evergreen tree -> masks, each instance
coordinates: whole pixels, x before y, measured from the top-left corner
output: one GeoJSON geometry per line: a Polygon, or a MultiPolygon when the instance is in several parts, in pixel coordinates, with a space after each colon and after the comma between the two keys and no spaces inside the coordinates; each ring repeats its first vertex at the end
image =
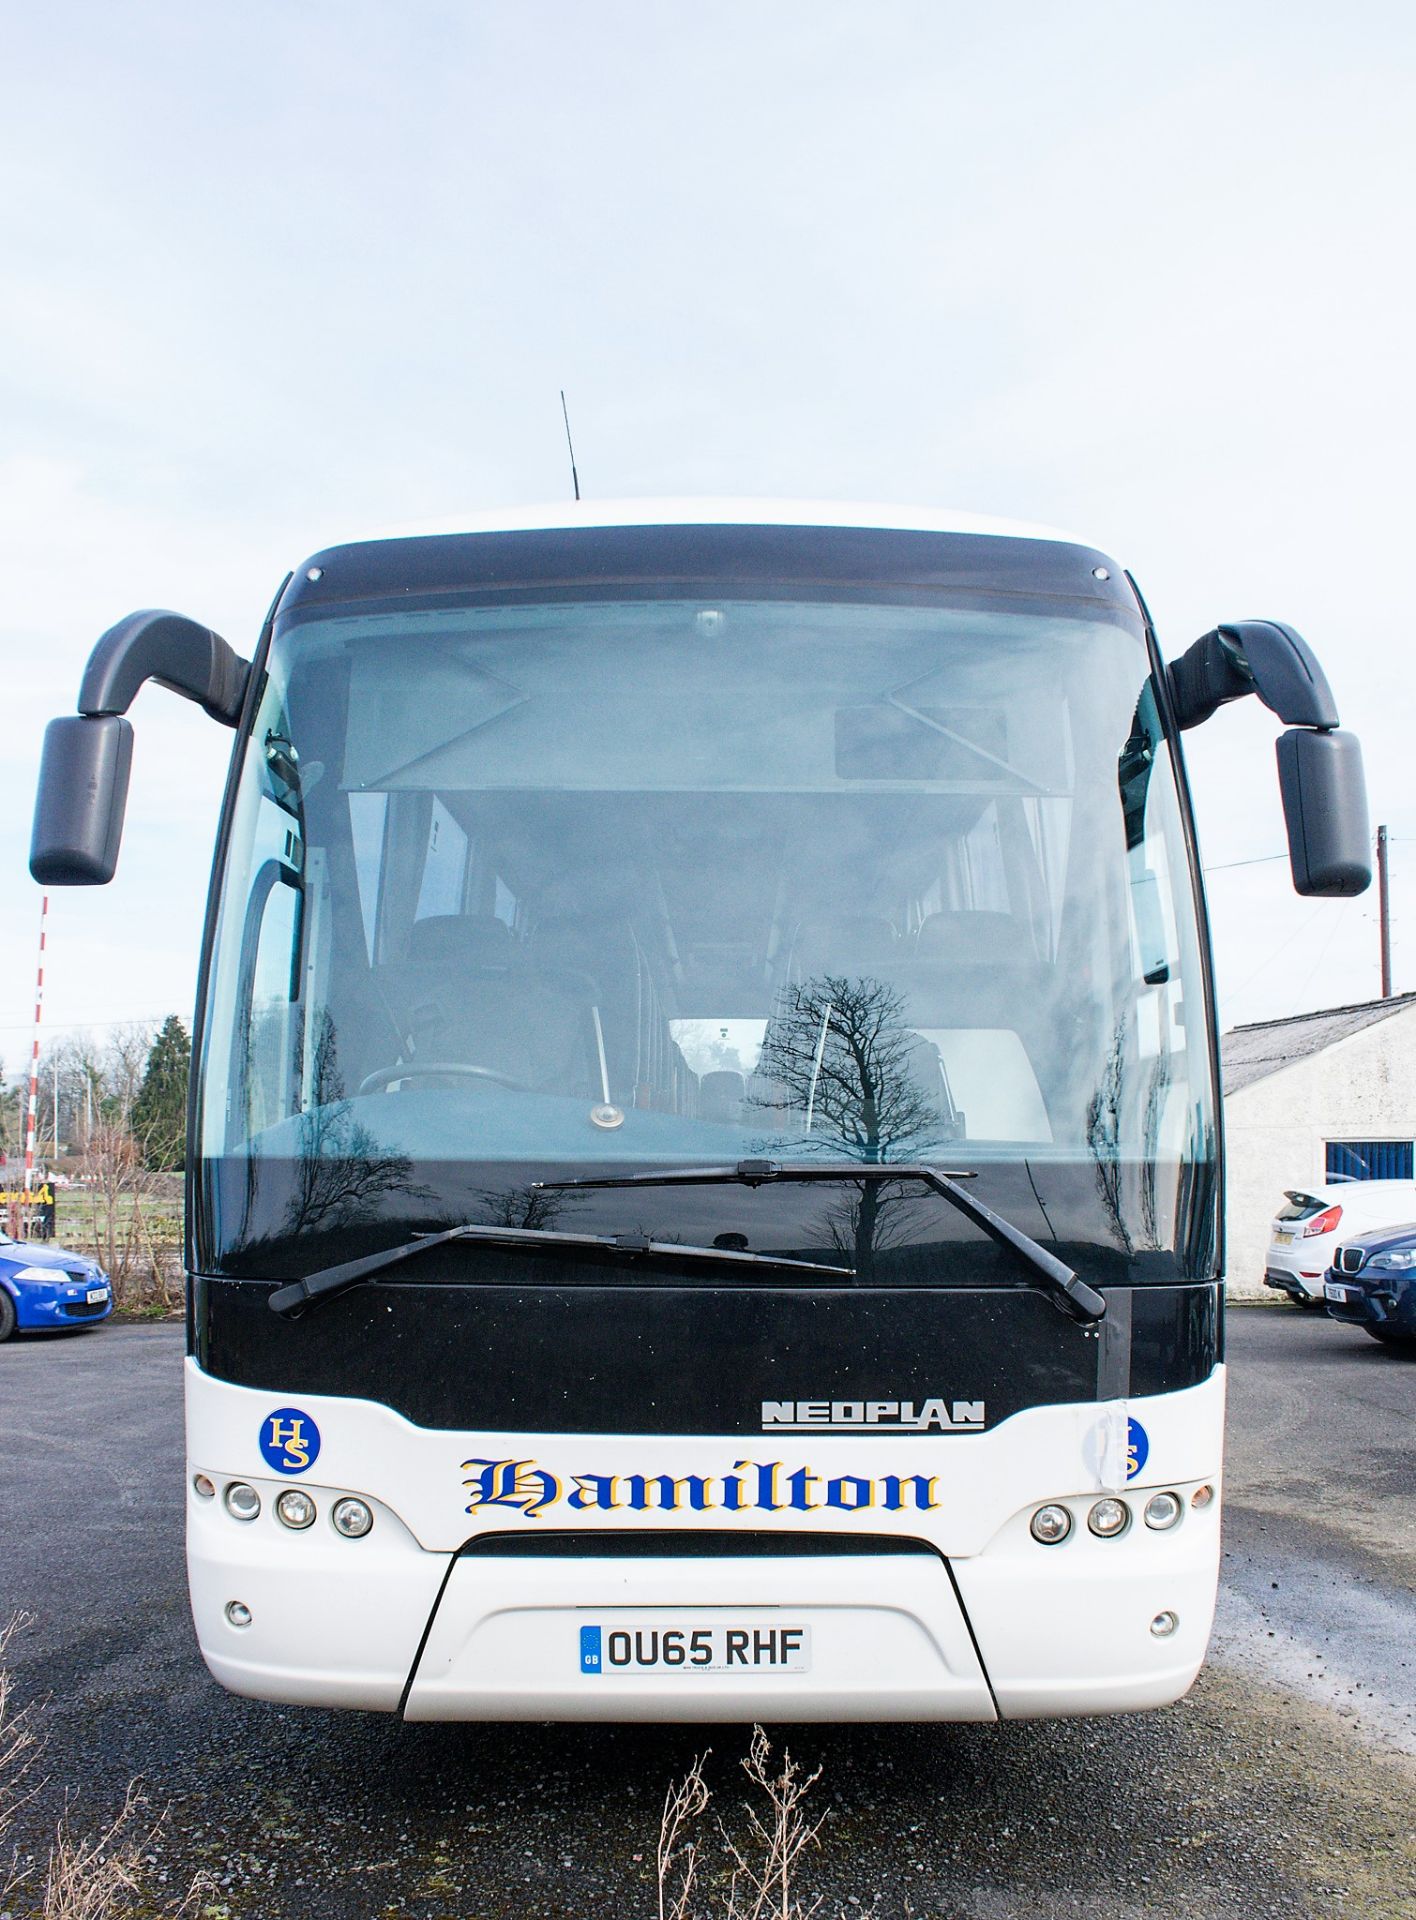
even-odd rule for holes
{"type": "Polygon", "coordinates": [[[146,1164],[153,1169],[181,1169],[185,1163],[186,1115],[191,1048],[189,1036],[179,1016],[169,1016],[153,1041],[147,1057],[144,1075],[132,1109],[132,1131],[141,1144],[146,1164]]]}

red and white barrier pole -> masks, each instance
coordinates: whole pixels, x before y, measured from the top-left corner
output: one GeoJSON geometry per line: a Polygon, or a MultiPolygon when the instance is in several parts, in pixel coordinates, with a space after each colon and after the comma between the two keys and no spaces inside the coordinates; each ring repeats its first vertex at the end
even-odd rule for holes
{"type": "Polygon", "coordinates": [[[48,898],[46,893],[41,902],[39,953],[36,988],[32,1054],[28,1094],[27,1122],[23,1187],[26,1194],[33,1190],[39,1063],[48,898]]]}

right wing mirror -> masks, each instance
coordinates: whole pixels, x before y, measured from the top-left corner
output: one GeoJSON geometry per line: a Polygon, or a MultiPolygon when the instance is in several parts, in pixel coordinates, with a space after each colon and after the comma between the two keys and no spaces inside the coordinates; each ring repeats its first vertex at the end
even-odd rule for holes
{"type": "Polygon", "coordinates": [[[1226,702],[1254,692],[1289,728],[1277,742],[1279,776],[1295,890],[1301,895],[1342,897],[1362,893],[1371,881],[1370,833],[1360,744],[1354,735],[1338,729],[1338,711],[1321,666],[1299,633],[1273,621],[1241,621],[1220,626],[1198,640],[1167,670],[1172,701],[1180,729],[1201,724],[1226,702]]]}
{"type": "Polygon", "coordinates": [[[1279,777],[1295,888],[1300,895],[1341,897],[1362,893],[1371,881],[1370,832],[1360,743],[1352,732],[1293,729],[1282,734],[1276,743],[1279,777]]]}

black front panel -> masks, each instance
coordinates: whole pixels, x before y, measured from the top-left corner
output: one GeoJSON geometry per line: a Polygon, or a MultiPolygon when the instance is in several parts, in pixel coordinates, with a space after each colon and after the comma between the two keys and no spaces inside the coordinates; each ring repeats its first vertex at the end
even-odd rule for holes
{"type": "Polygon", "coordinates": [[[1131,1336],[1130,1395],[1139,1397],[1162,1393],[1202,1381],[1223,1358],[1223,1322],[1221,1288],[1217,1285],[1167,1289],[1136,1289],[1131,1292],[1131,1336]]]}
{"type": "MultiPolygon", "coordinates": [[[[196,1265],[237,1278],[294,1278],[464,1221],[525,1225],[613,1235],[630,1231],[704,1247],[722,1242],[764,1252],[855,1268],[856,1281],[905,1290],[940,1282],[988,1287],[1017,1281],[1017,1260],[941,1199],[907,1183],[880,1196],[876,1244],[842,1249],[837,1222],[844,1186],[778,1184],[596,1190],[552,1195],[538,1192],[537,1180],[647,1171],[646,1162],[603,1155],[547,1166],[545,1160],[433,1158],[304,1164],[272,1154],[205,1160],[197,1168],[193,1223],[196,1265]]],[[[1091,1156],[980,1159],[970,1191],[1075,1269],[1092,1287],[1168,1287],[1213,1276],[1216,1188],[1212,1165],[1189,1169],[1173,1202],[1162,1192],[1154,1166],[1133,1155],[1100,1168],[1091,1156]],[[1148,1243],[1142,1229],[1170,1209],[1178,1217],[1174,1245],[1148,1243]]],[[[589,1256],[563,1257],[496,1254],[478,1252],[479,1268],[496,1284],[570,1285],[609,1276],[589,1256]]],[[[465,1250],[420,1256],[419,1278],[460,1279],[468,1274],[465,1250]]],[[[640,1284],[698,1276],[649,1267],[635,1270],[640,1284]]]]}
{"type": "MultiPolygon", "coordinates": [[[[770,1431],[851,1431],[854,1435],[980,1431],[1032,1406],[1089,1401],[1117,1390],[1100,1375],[1102,1346],[1034,1288],[854,1288],[822,1291],[756,1287],[380,1283],[363,1286],[288,1322],[266,1309],[266,1283],[198,1279],[195,1307],[198,1360],[214,1377],[276,1393],[341,1395],[381,1402],[424,1428],[552,1433],[757,1434],[764,1430],[763,1402],[776,1403],[770,1431]]],[[[1215,1287],[1157,1287],[1126,1294],[1134,1310],[1133,1395],[1190,1387],[1207,1377],[1215,1363],[1218,1328],[1215,1287]]]]}

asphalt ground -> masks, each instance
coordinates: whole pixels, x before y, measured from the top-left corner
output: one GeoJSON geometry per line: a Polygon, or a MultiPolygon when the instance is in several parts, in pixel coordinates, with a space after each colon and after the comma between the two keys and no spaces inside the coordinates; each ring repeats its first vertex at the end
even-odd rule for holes
{"type": "MultiPolygon", "coordinates": [[[[1224,1588],[1212,1661],[1185,1702],[1153,1714],[997,1726],[771,1728],[772,1738],[819,1775],[806,1806],[824,1822],[797,1875],[804,1906],[820,1894],[820,1913],[951,1920],[1089,1915],[1104,1920],[1255,1920],[1265,1915],[1407,1920],[1416,1909],[1416,1428],[1416,1365],[1348,1328],[1280,1305],[1230,1313],[1230,1427],[1224,1588]]],[[[119,1326],[12,1341],[0,1350],[0,1618],[21,1609],[35,1616],[9,1656],[20,1700],[46,1701],[43,1778],[9,1838],[38,1867],[65,1804],[80,1833],[99,1829],[137,1776],[167,1825],[151,1847],[145,1914],[162,1914],[200,1868],[211,1877],[202,1905],[209,1920],[655,1920],[654,1857],[662,1795],[706,1744],[712,1807],[703,1825],[702,1913],[719,1912],[727,1864],[712,1816],[744,1833],[746,1728],[406,1726],[386,1717],[278,1707],[229,1697],[207,1676],[191,1636],[183,1581],[180,1328],[119,1326]]],[[[33,1879],[6,1910],[20,1920],[38,1908],[33,1879]]]]}

